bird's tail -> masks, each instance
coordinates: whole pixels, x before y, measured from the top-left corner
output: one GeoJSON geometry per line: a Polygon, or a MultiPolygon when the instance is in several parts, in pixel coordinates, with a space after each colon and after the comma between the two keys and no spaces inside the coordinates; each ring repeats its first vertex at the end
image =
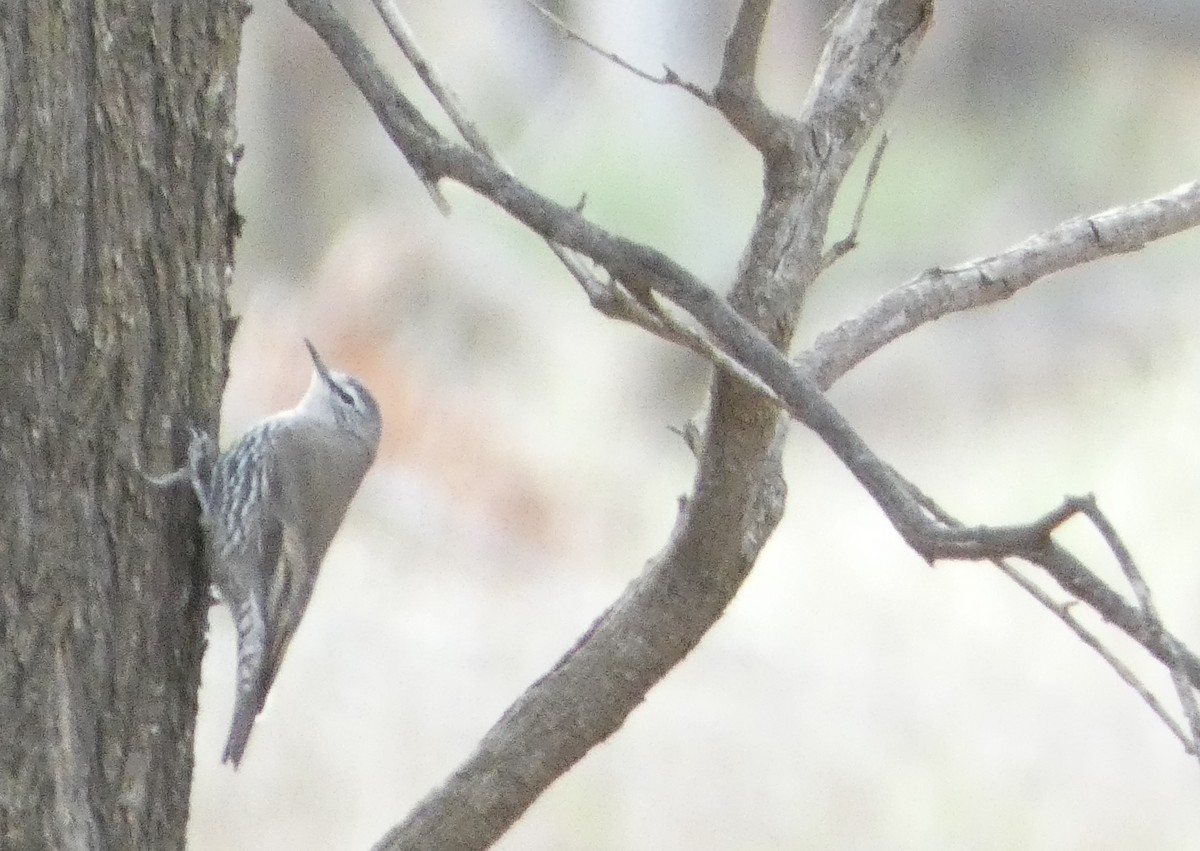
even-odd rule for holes
{"type": "Polygon", "coordinates": [[[263,675],[266,634],[265,617],[260,601],[250,596],[233,613],[237,636],[238,656],[234,710],[229,734],[221,762],[231,762],[236,769],[241,759],[253,725],[262,708],[265,698],[263,675]]]}

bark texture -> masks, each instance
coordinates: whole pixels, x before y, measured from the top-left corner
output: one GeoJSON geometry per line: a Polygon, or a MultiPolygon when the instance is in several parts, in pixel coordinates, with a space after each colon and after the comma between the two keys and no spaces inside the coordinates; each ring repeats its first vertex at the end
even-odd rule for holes
{"type": "Polygon", "coordinates": [[[231,189],[235,162],[233,112],[243,6],[227,2],[32,0],[4,4],[0,17],[0,446],[0,771],[0,848],[178,849],[184,844],[192,761],[193,729],[208,596],[196,549],[195,508],[186,497],[153,491],[142,481],[135,458],[154,471],[170,468],[182,455],[190,425],[212,428],[217,420],[230,324],[225,298],[237,225],[231,189]]]}

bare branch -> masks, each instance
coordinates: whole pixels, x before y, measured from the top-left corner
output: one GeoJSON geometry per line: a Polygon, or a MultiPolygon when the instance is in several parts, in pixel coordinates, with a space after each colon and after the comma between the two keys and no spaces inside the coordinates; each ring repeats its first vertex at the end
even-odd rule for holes
{"type": "MultiPolygon", "coordinates": [[[[699,354],[720,364],[724,368],[763,389],[744,368],[740,368],[699,335],[679,323],[654,306],[638,298],[611,282],[602,281],[590,272],[582,262],[561,246],[547,240],[548,246],[586,293],[593,307],[612,319],[629,322],[669,342],[684,346],[699,354]]],[[[392,0],[373,0],[374,5],[400,49],[468,144],[485,158],[510,173],[476,125],[466,114],[459,99],[418,45],[415,35],[392,0]]],[[[575,209],[582,213],[582,204],[575,209]]]]}
{"type": "Polygon", "coordinates": [[[1057,617],[1085,644],[1099,656],[1142,700],[1189,752],[1193,752],[1192,741],[1158,699],[1130,668],[1125,664],[1073,615],[1074,601],[1058,603],[1015,567],[1004,560],[992,560],[993,564],[1009,578],[1057,617]]]}
{"type": "MultiPolygon", "coordinates": [[[[486,155],[446,140],[422,119],[415,120],[398,91],[329,0],[289,0],[291,7],[324,39],[401,151],[422,175],[455,180],[484,196],[559,249],[584,255],[612,275],[614,286],[576,275],[598,309],[629,316],[661,336],[689,332],[660,306],[660,297],[686,313],[700,327],[692,343],[735,370],[735,377],[717,373],[705,428],[696,444],[698,468],[691,498],[684,500],[668,545],[555,667],[518,699],[463,766],[381,842],[379,848],[483,848],[501,834],[545,787],[619,726],[650,688],[700,640],[732,599],[782,511],[784,489],[778,461],[783,427],[773,398],[823,440],[873,497],[907,543],[927,559],[1023,557],[1046,567],[1064,588],[1080,586],[1134,629],[1146,619],[1110,589],[1087,588],[1087,570],[1051,540],[1051,532],[1076,509],[1068,503],[1023,526],[955,527],[930,516],[906,482],[885,465],[825,397],[809,369],[796,369],[784,355],[806,292],[820,270],[830,208],[847,169],[890,102],[930,20],[930,0],[861,0],[846,5],[832,29],[801,122],[775,115],[763,105],[754,86],[754,69],[769,6],[765,0],[743,1],[727,50],[715,100],[730,122],[763,153],[766,189],[755,228],[728,301],[667,255],[597,226],[576,209],[535,193],[486,155]]],[[[1146,637],[1152,652],[1164,653],[1165,633],[1146,637]]]]}
{"type": "Polygon", "coordinates": [[[722,85],[736,91],[755,87],[758,54],[772,0],[743,0],[726,43],[721,75],[722,85]]]}
{"type": "Polygon", "coordinates": [[[678,74],[665,66],[663,75],[654,75],[639,68],[612,51],[604,49],[577,32],[564,21],[534,0],[523,1],[569,39],[575,41],[596,54],[638,77],[651,83],[681,88],[707,105],[712,105],[713,100],[711,95],[698,86],[681,78],[678,74]]]}
{"type": "MultiPolygon", "coordinates": [[[[382,847],[482,847],[501,833],[549,783],[621,723],[648,691],[707,631],[729,604],[782,511],[784,489],[778,459],[783,434],[775,404],[738,380],[718,376],[699,449],[697,481],[666,548],[558,666],[517,701],[462,769],[384,840],[382,847]]],[[[886,504],[907,508],[909,517],[930,528],[927,518],[806,377],[794,372],[783,355],[726,301],[665,255],[589,223],[579,211],[539,196],[478,152],[454,144],[415,122],[397,104],[398,93],[341,15],[325,0],[290,0],[291,6],[325,40],[396,144],[427,174],[454,179],[476,190],[545,238],[593,259],[643,307],[664,296],[691,316],[715,348],[778,394],[785,375],[790,382],[788,407],[819,427],[831,422],[842,433],[830,443],[869,480],[882,480],[886,504]]],[[[809,171],[799,168],[787,179],[777,163],[768,166],[774,196],[765,206],[784,212],[761,217],[749,256],[756,260],[770,253],[783,262],[762,267],[776,270],[780,280],[741,275],[733,293],[736,303],[782,343],[789,337],[803,288],[790,281],[811,279],[819,268],[825,223],[839,177],[854,155],[840,151],[819,174],[820,189],[810,195],[809,171]]],[[[860,144],[898,88],[900,70],[894,70],[880,89],[859,88],[851,110],[857,118],[825,133],[833,146],[860,144]]],[[[872,11],[866,24],[913,13],[912,0],[866,0],[872,11]]],[[[871,58],[886,55],[903,67],[906,57],[892,46],[856,52],[862,74],[871,58]]],[[[877,34],[865,25],[856,31],[840,27],[835,35],[848,46],[877,34]]],[[[1042,539],[1041,529],[1017,537],[1042,539]]]]}
{"type": "Polygon", "coordinates": [[[1108,256],[1138,250],[1146,244],[1200,225],[1200,181],[1182,185],[1161,195],[1082,218],[1071,219],[998,254],[947,269],[933,268],[885,295],[863,313],[820,335],[810,350],[797,359],[803,368],[809,370],[822,387],[827,387],[867,357],[894,340],[920,326],[956,312],[968,310],[1005,299],[1048,275],[1108,256]]]}
{"type": "MultiPolygon", "coordinates": [[[[592,258],[633,291],[648,289],[665,296],[693,317],[721,351],[754,375],[780,399],[793,417],[817,433],[875,499],[906,542],[927,559],[1001,557],[1046,545],[1054,514],[1020,526],[949,529],[929,519],[905,488],[837,410],[828,402],[808,369],[794,369],[772,343],[719,296],[667,256],[651,248],[613,234],[584,219],[581,214],[538,195],[491,162],[466,149],[429,136],[404,123],[391,105],[388,85],[372,62],[363,59],[364,48],[346,49],[344,44],[358,38],[325,0],[292,0],[292,5],[325,38],[398,143],[409,149],[409,156],[431,172],[450,177],[472,187],[545,238],[592,258]]],[[[1073,225],[1091,232],[1092,257],[1132,249],[1157,232],[1156,218],[1145,211],[1161,211],[1170,204],[1143,202],[1135,219],[1138,227],[1128,228],[1123,217],[1106,213],[1073,225]]],[[[883,13],[873,6],[877,17],[868,17],[866,34],[875,34],[883,13]]],[[[1043,262],[1040,272],[1055,271],[1044,255],[1037,255],[1043,262]]],[[[1050,250],[1047,255],[1061,262],[1064,252],[1050,250]]],[[[912,27],[892,27],[902,32],[916,32],[912,27]]],[[[1022,256],[1029,251],[1025,246],[1013,250],[1022,256]]],[[[839,29],[833,37],[848,39],[839,29]]],[[[860,128],[848,132],[860,137],[860,128]]]]}
{"type": "Polygon", "coordinates": [[[1181,643],[1166,631],[1157,612],[1150,589],[1125,545],[1107,517],[1100,509],[1094,497],[1090,495],[1076,500],[1079,511],[1088,517],[1109,546],[1138,599],[1149,628],[1155,637],[1163,641],[1170,657],[1168,665],[1176,691],[1192,732],[1191,740],[1185,743],[1188,752],[1200,759],[1200,750],[1196,747],[1200,739],[1200,710],[1197,706],[1193,689],[1189,682],[1183,659],[1183,649],[1181,643]]]}
{"type": "MultiPolygon", "coordinates": [[[[1200,660],[1165,630],[1152,628],[1142,611],[1130,604],[1069,552],[1050,540],[1044,546],[1016,554],[1022,559],[1043,569],[1066,593],[1090,606],[1107,622],[1117,627],[1167,667],[1181,669],[1192,684],[1200,688],[1200,660]]],[[[926,511],[947,525],[963,528],[962,524],[952,518],[916,486],[893,471],[926,511]]],[[[1079,498],[1067,498],[1060,509],[1064,518],[1080,511],[1079,498]]]]}
{"type": "Polygon", "coordinates": [[[418,45],[414,34],[393,0],[371,0],[386,26],[401,51],[467,143],[489,159],[498,162],[496,154],[473,121],[468,118],[459,99],[418,45]]]}
{"type": "Polygon", "coordinates": [[[763,105],[755,87],[752,62],[757,53],[768,4],[750,0],[743,4],[729,42],[716,95],[723,114],[763,154],[765,190],[756,225],[742,259],[739,275],[730,297],[735,308],[746,313],[742,293],[768,293],[758,308],[764,315],[754,321],[779,347],[787,347],[804,299],[821,271],[829,214],[849,168],[891,102],[927,28],[930,15],[929,0],[865,0],[846,3],[833,22],[799,120],[776,114],[763,105]]]}
{"type": "Polygon", "coordinates": [[[725,47],[724,59],[718,83],[712,99],[732,126],[757,149],[766,154],[778,145],[789,143],[788,135],[777,132],[782,125],[795,126],[794,120],[772,112],[762,100],[757,88],[756,73],[758,55],[770,6],[770,0],[743,0],[725,47]]]}
{"type": "Polygon", "coordinates": [[[886,132],[881,135],[869,165],[862,191],[852,221],[851,227],[847,235],[832,246],[822,257],[822,270],[826,269],[856,247],[867,200],[878,173],[882,158],[888,142],[888,136],[886,132]]]}
{"type": "MultiPolygon", "coordinates": [[[[486,158],[438,137],[431,137],[404,123],[392,104],[389,83],[359,43],[348,49],[358,38],[326,0],[291,0],[293,8],[325,38],[398,144],[410,150],[408,155],[431,173],[453,178],[481,193],[544,238],[593,258],[631,291],[652,290],[668,298],[696,320],[719,349],[759,379],[778,398],[793,417],[817,433],[875,499],[905,541],[929,561],[944,558],[982,558],[1012,554],[1043,545],[1053,526],[1045,517],[1026,525],[952,530],[930,520],[901,483],[826,398],[807,370],[794,369],[777,348],[723,299],[663,253],[611,233],[586,220],[579,212],[538,195],[486,158]]],[[[754,291],[754,284],[740,281],[733,297],[754,291]]],[[[816,254],[800,261],[815,269],[820,265],[819,247],[816,254]]],[[[878,18],[869,18],[864,37],[879,28],[878,18]]],[[[844,128],[855,137],[862,137],[862,127],[844,128]]],[[[849,39],[847,34],[837,30],[835,37],[849,39]]],[[[861,56],[875,56],[869,51],[859,51],[861,56]]]]}
{"type": "MultiPolygon", "coordinates": [[[[1082,641],[1102,658],[1130,688],[1134,690],[1186,749],[1190,753],[1195,753],[1193,742],[1148,687],[1094,634],[1083,625],[1072,613],[1077,601],[1058,602],[1004,558],[989,560],[1009,578],[1057,617],[1082,641]]],[[[962,525],[929,497],[912,486],[923,506],[940,521],[951,526],[962,525]]],[[[1176,655],[1169,666],[1174,679],[1186,678],[1185,663],[1180,662],[1187,653],[1183,652],[1176,655]]],[[[1096,576],[1092,578],[1091,586],[1107,588],[1096,576]]],[[[1080,500],[1068,500],[1086,514],[1086,507],[1079,505],[1080,500]]],[[[1161,639],[1164,631],[1160,628],[1158,634],[1161,639]]]]}
{"type": "MultiPolygon", "coordinates": [[[[774,394],[744,368],[734,362],[701,336],[664,313],[647,298],[643,299],[610,282],[602,281],[592,274],[564,248],[548,240],[549,247],[585,291],[593,307],[610,318],[630,322],[669,342],[689,348],[774,400],[774,394]]],[[[418,45],[415,35],[393,0],[372,0],[395,42],[468,144],[486,158],[511,174],[476,125],[466,114],[459,99],[418,45]]],[[[668,78],[658,79],[646,75],[614,55],[605,54],[551,13],[530,0],[525,1],[573,38],[630,70],[655,82],[677,85],[689,90],[695,89],[668,70],[668,78]]],[[[693,93],[707,101],[707,95],[697,88],[693,93]]],[[[576,212],[583,212],[581,203],[575,207],[576,212]]]]}
{"type": "Polygon", "coordinates": [[[857,135],[871,130],[889,102],[873,103],[869,96],[874,91],[895,91],[933,19],[933,3],[929,0],[907,0],[891,4],[846,1],[839,10],[820,58],[801,117],[816,131],[810,142],[819,161],[830,155],[844,156],[849,152],[832,143],[840,136],[857,135]],[[858,33],[868,33],[868,38],[858,37],[858,33]]]}

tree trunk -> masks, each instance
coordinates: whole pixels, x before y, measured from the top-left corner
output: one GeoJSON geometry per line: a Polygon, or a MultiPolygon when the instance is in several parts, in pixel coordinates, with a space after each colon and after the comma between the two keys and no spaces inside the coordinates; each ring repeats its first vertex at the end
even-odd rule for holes
{"type": "Polygon", "coordinates": [[[184,847],[198,682],[208,600],[207,579],[198,560],[195,506],[185,494],[155,492],[141,479],[135,458],[157,472],[181,462],[189,425],[212,429],[217,421],[230,325],[225,297],[238,221],[233,205],[233,111],[243,6],[226,2],[19,0],[0,9],[0,459],[0,846],[6,849],[176,849],[184,847]]]}

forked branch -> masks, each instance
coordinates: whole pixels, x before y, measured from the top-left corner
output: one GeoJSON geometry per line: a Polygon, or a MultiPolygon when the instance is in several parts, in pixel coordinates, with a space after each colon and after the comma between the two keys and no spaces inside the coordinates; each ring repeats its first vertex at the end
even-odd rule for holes
{"type": "MultiPolygon", "coordinates": [[[[929,517],[853,428],[828,401],[810,376],[791,366],[784,355],[726,301],[665,254],[594,225],[578,211],[537,194],[486,157],[405,122],[405,112],[395,109],[393,87],[343,17],[324,0],[292,0],[293,8],[318,31],[334,51],[398,144],[429,173],[455,179],[484,195],[543,237],[587,256],[633,288],[646,288],[669,299],[695,319],[718,349],[765,385],[793,417],[817,433],[872,495],[907,543],[929,561],[941,558],[981,558],[1019,553],[1043,543],[1049,530],[1042,518],[1027,525],[962,530],[946,528],[929,517]]],[[[847,37],[836,30],[833,37],[847,37]]]]}
{"type": "MultiPolygon", "coordinates": [[[[448,141],[417,113],[329,0],[288,0],[328,45],[402,153],[428,183],[451,179],[475,190],[549,242],[598,309],[700,352],[717,366],[707,426],[696,441],[698,468],[695,486],[663,551],[555,667],[518,699],[462,767],[380,843],[380,848],[485,848],[513,822],[545,787],[621,724],[650,688],[702,638],[733,597],[782,511],[784,489],[778,460],[782,436],[776,405],[817,434],[871,495],[906,542],[925,559],[1002,559],[1013,555],[1044,567],[1066,591],[1086,600],[1193,682],[1200,682],[1200,664],[1145,610],[1130,606],[1051,539],[1056,527],[1081,508],[1070,499],[1028,525],[964,527],[947,519],[881,459],[822,394],[834,379],[887,341],[956,307],[1001,298],[1065,266],[1129,249],[1196,223],[1195,186],[1132,208],[1080,220],[986,261],[927,274],[820,341],[814,351],[793,365],[785,354],[808,289],[835,254],[823,254],[829,211],[847,170],[900,85],[932,16],[929,0],[857,0],[845,4],[832,28],[799,119],[767,107],[756,86],[756,68],[770,2],[742,0],[732,28],[711,103],[763,155],[765,196],[728,300],[667,255],[590,222],[577,205],[559,203],[535,192],[506,170],[469,124],[458,124],[468,145],[448,141]],[[605,281],[581,264],[581,256],[608,274],[605,281]]],[[[391,24],[398,43],[413,62],[431,70],[405,26],[391,24]]],[[[448,112],[459,107],[431,74],[421,74],[448,112]]],[[[375,0],[382,11],[398,16],[389,0],[375,0]]],[[[620,59],[575,36],[614,62],[620,59]]]]}

